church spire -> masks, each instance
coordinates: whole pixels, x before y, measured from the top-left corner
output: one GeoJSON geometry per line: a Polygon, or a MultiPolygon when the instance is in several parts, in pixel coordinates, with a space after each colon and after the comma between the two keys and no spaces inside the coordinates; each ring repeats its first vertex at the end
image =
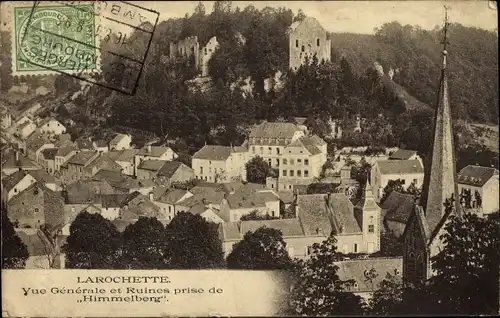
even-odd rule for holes
{"type": "Polygon", "coordinates": [[[449,99],[447,77],[447,65],[448,25],[449,27],[447,10],[445,16],[443,47],[442,56],[442,65],[438,98],[435,115],[434,123],[433,142],[430,154],[427,159],[426,173],[422,195],[421,205],[425,208],[425,214],[430,231],[433,232],[441,223],[446,216],[445,205],[446,200],[454,197],[454,210],[458,212],[459,206],[457,183],[455,179],[456,173],[452,121],[452,117],[449,99]]]}

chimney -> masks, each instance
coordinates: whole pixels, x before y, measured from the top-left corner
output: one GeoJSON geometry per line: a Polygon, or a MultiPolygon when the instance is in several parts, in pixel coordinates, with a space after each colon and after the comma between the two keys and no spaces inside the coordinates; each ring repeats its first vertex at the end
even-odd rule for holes
{"type": "Polygon", "coordinates": [[[19,161],[19,152],[17,151],[15,151],[16,165],[19,161]]]}
{"type": "Polygon", "coordinates": [[[151,145],[147,145],[147,152],[150,153],[151,151],[151,145]]]}
{"type": "Polygon", "coordinates": [[[154,197],[153,192],[150,192],[149,195],[149,200],[153,201],[154,199],[154,197]]]}
{"type": "Polygon", "coordinates": [[[203,198],[202,200],[202,204],[205,205],[207,204],[206,198],[203,198]]]}

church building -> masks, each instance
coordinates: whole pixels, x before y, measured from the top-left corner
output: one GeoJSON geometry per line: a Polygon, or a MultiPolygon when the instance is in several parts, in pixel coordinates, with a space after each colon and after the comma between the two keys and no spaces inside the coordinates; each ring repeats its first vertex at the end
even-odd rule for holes
{"type": "Polygon", "coordinates": [[[427,159],[422,194],[419,205],[415,205],[407,223],[403,235],[404,244],[403,265],[403,278],[406,283],[418,283],[426,280],[433,276],[433,271],[430,260],[442,250],[444,243],[440,238],[446,224],[451,215],[462,213],[457,199],[458,191],[457,185],[451,111],[448,91],[447,74],[447,52],[446,48],[448,21],[446,17],[444,31],[444,49],[442,53],[442,65],[438,98],[434,122],[432,151],[427,159]]]}

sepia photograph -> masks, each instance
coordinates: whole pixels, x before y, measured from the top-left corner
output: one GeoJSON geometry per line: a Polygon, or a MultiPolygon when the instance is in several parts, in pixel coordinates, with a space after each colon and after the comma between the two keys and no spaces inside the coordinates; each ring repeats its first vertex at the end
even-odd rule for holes
{"type": "Polygon", "coordinates": [[[392,1],[5,1],[0,4],[0,40],[2,317],[167,317],[190,316],[494,316],[500,314],[500,239],[498,14],[496,1],[392,1]]]}

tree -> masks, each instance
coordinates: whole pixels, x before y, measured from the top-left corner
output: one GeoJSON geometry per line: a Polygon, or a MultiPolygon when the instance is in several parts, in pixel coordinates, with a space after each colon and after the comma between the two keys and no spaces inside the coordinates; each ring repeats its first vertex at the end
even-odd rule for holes
{"type": "Polygon", "coordinates": [[[367,181],[369,178],[371,170],[371,164],[368,163],[364,157],[358,162],[351,166],[351,177],[359,182],[360,186],[360,188],[363,188],[363,186],[367,181]]]}
{"type": "Polygon", "coordinates": [[[217,223],[208,222],[199,215],[194,215],[188,212],[179,212],[166,227],[166,258],[169,268],[174,269],[205,269],[222,268],[224,265],[224,254],[222,250],[222,244],[218,236],[217,223]]]}
{"type": "Polygon", "coordinates": [[[404,313],[400,311],[401,309],[401,305],[403,302],[403,283],[401,276],[393,275],[387,272],[386,278],[379,284],[379,288],[374,292],[372,297],[369,302],[370,312],[371,315],[396,315],[409,314],[408,312],[404,313]]]}
{"type": "Polygon", "coordinates": [[[299,21],[303,21],[306,17],[306,16],[302,9],[299,9],[297,15],[294,17],[293,22],[299,21]]]}
{"type": "Polygon", "coordinates": [[[267,214],[263,214],[258,211],[259,210],[254,210],[248,214],[244,215],[240,218],[241,221],[260,220],[268,220],[279,219],[276,217],[274,217],[266,213],[267,214]]]}
{"type": "Polygon", "coordinates": [[[233,251],[227,256],[227,266],[231,269],[243,269],[266,270],[281,270],[290,268],[291,264],[291,259],[287,250],[287,245],[282,236],[282,232],[276,229],[264,227],[258,229],[254,232],[247,232],[244,236],[243,240],[235,244],[233,251]]]}
{"type": "Polygon", "coordinates": [[[403,180],[399,179],[395,180],[389,180],[387,184],[384,188],[383,191],[383,195],[380,201],[382,203],[388,198],[390,194],[394,191],[401,193],[402,193],[406,192],[403,186],[403,180]]]}
{"type": "Polygon", "coordinates": [[[256,156],[246,163],[246,167],[247,179],[248,182],[264,184],[266,183],[266,179],[270,172],[270,168],[267,162],[265,162],[263,158],[259,156],[256,156]]]}
{"type": "Polygon", "coordinates": [[[398,257],[403,255],[403,242],[400,238],[396,237],[393,233],[389,231],[389,232],[382,233],[380,239],[381,249],[379,253],[376,253],[384,257],[394,257],[398,256],[398,257]]]}
{"type": "Polygon", "coordinates": [[[116,228],[110,221],[103,218],[101,214],[91,214],[85,211],[77,216],[70,227],[70,233],[63,248],[66,253],[66,268],[91,269],[113,269],[121,267],[119,262],[121,251],[121,238],[120,234],[116,228]]]}
{"type": "Polygon", "coordinates": [[[166,233],[163,224],[155,218],[141,217],[136,222],[127,226],[122,234],[123,238],[123,261],[129,269],[161,269],[166,268],[165,258],[166,240],[166,233]]]}
{"type": "Polygon", "coordinates": [[[339,269],[335,262],[340,261],[342,256],[337,252],[335,236],[332,235],[320,244],[316,243],[312,246],[312,255],[307,261],[297,260],[294,270],[295,281],[292,287],[290,298],[291,309],[295,315],[319,316],[340,315],[360,315],[363,311],[363,303],[361,297],[355,295],[348,290],[355,282],[351,280],[341,280],[337,273],[339,269]]]}
{"type": "Polygon", "coordinates": [[[443,250],[433,258],[433,266],[436,274],[431,280],[431,289],[438,295],[441,306],[446,308],[446,313],[459,315],[478,314],[489,315],[498,313],[499,286],[500,234],[500,220],[496,218],[481,218],[474,214],[466,214],[462,216],[451,216],[445,227],[445,231],[441,238],[445,244],[443,250]]]}
{"type": "Polygon", "coordinates": [[[14,226],[10,220],[7,214],[7,210],[3,203],[1,205],[1,215],[2,231],[1,229],[2,243],[1,247],[2,249],[2,269],[24,268],[29,255],[27,247],[22,241],[15,231],[14,226]]]}

